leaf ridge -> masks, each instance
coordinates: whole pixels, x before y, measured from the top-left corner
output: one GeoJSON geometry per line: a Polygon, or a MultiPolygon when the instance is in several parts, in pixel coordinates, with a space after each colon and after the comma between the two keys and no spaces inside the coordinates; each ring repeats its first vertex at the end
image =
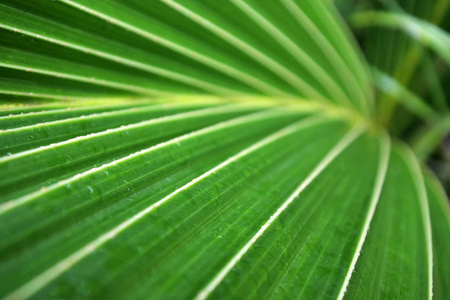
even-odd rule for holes
{"type": "MultiPolygon", "coordinates": [[[[123,47],[122,44],[108,40],[102,39],[102,43],[109,45],[113,49],[119,45],[123,51],[132,54],[128,57],[121,56],[110,51],[108,52],[103,49],[93,48],[87,47],[87,45],[75,44],[74,41],[63,41],[60,36],[49,34],[47,31],[47,34],[32,32],[30,28],[25,29],[12,27],[6,23],[0,23],[0,28],[19,33],[48,42],[54,44],[72,49],[80,52],[87,53],[130,67],[148,72],[177,81],[212,92],[216,92],[220,94],[235,94],[232,90],[208,82],[204,79],[196,78],[194,76],[182,74],[181,70],[168,70],[168,68],[163,68],[136,58],[137,57],[142,57],[144,53],[137,49],[128,47],[127,46],[123,47]],[[134,56],[134,59],[129,58],[134,56]]],[[[54,28],[57,24],[48,23],[51,21],[45,20],[45,28],[54,26],[54,28]]],[[[34,16],[26,15],[22,12],[24,18],[36,17],[34,16]]],[[[100,38],[97,35],[89,38],[91,40],[100,38]]],[[[82,32],[85,37],[91,35],[88,33],[82,32]]],[[[68,28],[65,26],[64,30],[75,30],[72,28],[68,28]]],[[[0,7],[6,8],[2,5],[0,4],[0,7]]],[[[78,29],[73,32],[78,33],[78,29]]]]}
{"type": "MultiPolygon", "coordinates": [[[[10,210],[29,202],[43,194],[93,173],[115,165],[144,153],[150,152],[168,145],[179,143],[180,141],[219,130],[223,128],[234,126],[238,124],[246,123],[255,120],[267,118],[271,116],[290,114],[283,109],[275,109],[256,113],[240,117],[201,129],[170,140],[137,152],[122,158],[91,169],[68,179],[64,180],[40,190],[14,200],[0,204],[0,215],[10,210]]],[[[41,151],[58,147],[71,143],[76,143],[83,139],[92,139],[102,135],[108,135],[118,131],[124,131],[128,130],[132,127],[143,126],[146,124],[152,124],[164,122],[168,122],[182,118],[192,117],[214,113],[221,113],[224,109],[231,111],[242,109],[242,106],[225,106],[227,107],[210,108],[157,119],[142,122],[121,127],[111,130],[90,134],[86,136],[75,138],[70,140],[39,148],[22,152],[8,156],[0,158],[0,163],[2,163],[41,151]]]]}
{"type": "Polygon", "coordinates": [[[384,133],[381,138],[380,143],[380,155],[378,169],[375,184],[366,218],[363,229],[361,233],[355,253],[353,257],[343,284],[341,288],[338,296],[338,300],[342,300],[344,298],[347,287],[351,279],[352,274],[354,270],[367,235],[369,230],[370,224],[374,216],[381,193],[386,176],[387,170],[389,164],[390,150],[391,145],[390,138],[387,133],[384,133]]]}
{"type": "Polygon", "coordinates": [[[203,26],[224,40],[233,45],[241,51],[253,59],[258,61],[264,66],[266,65],[270,67],[269,70],[271,70],[287,82],[299,92],[306,95],[325,102],[327,99],[319,93],[309,84],[282,65],[263,53],[235,36],[226,30],[219,27],[209,20],[197,14],[191,10],[172,0],[160,0],[163,2],[184,15],[203,26]]]}
{"type": "Polygon", "coordinates": [[[324,89],[328,91],[329,95],[333,95],[334,100],[341,103],[344,106],[351,106],[351,101],[348,96],[343,90],[325,71],[322,66],[317,63],[305,52],[287,36],[272,23],[268,20],[254,8],[249,4],[241,0],[230,0],[233,3],[251,18],[275,40],[283,47],[301,64],[307,68],[310,72],[318,81],[324,89]]]}
{"type": "Polygon", "coordinates": [[[337,72],[343,72],[345,73],[344,77],[350,80],[343,80],[344,85],[347,89],[356,99],[361,99],[358,101],[365,101],[364,90],[356,78],[355,73],[351,71],[349,65],[345,63],[342,57],[324,35],[305,13],[303,12],[293,0],[281,0],[281,2],[294,17],[297,22],[307,31],[312,39],[328,59],[328,60],[337,72]]]}
{"type": "MultiPolygon", "coordinates": [[[[311,117],[284,128],[273,134],[265,138],[236,154],[210,170],[181,187],[162,199],[141,211],[91,242],[68,257],[55,264],[55,265],[32,279],[8,295],[7,298],[28,298],[75,264],[107,242],[152,211],[163,204],[177,194],[189,188],[208,176],[234,162],[254,151],[283,137],[308,127],[313,126],[328,119],[321,117],[311,117]]],[[[357,134],[361,134],[361,127],[356,131],[352,131],[351,138],[356,138],[357,134]]],[[[177,138],[169,142],[177,142],[181,138],[177,138]]]]}
{"type": "Polygon", "coordinates": [[[405,147],[404,150],[406,155],[402,156],[407,163],[411,175],[415,183],[416,191],[420,200],[420,205],[427,246],[428,260],[427,258],[428,270],[428,287],[429,285],[428,295],[430,300],[433,298],[433,254],[431,225],[428,195],[427,195],[424,178],[418,161],[413,152],[409,148],[405,147]]]}
{"type": "Polygon", "coordinates": [[[280,90],[274,86],[258,79],[253,76],[235,68],[220,62],[212,58],[182,46],[164,38],[119,20],[110,17],[100,12],[85,7],[71,0],[60,0],[63,2],[81,10],[88,12],[88,13],[108,21],[112,21],[115,25],[120,26],[137,34],[147,39],[151,40],[188,57],[213,68],[226,74],[239,79],[243,82],[261,91],[274,95],[287,95],[284,91],[280,90]]]}
{"type": "Polygon", "coordinates": [[[319,163],[315,168],[283,204],[248,242],[221,270],[197,295],[195,299],[200,300],[206,299],[213,290],[219,285],[229,272],[247,252],[254,243],[265,231],[271,224],[295,199],[332,161],[349,145],[359,136],[362,134],[365,129],[360,124],[354,128],[336,144],[319,163]]]}

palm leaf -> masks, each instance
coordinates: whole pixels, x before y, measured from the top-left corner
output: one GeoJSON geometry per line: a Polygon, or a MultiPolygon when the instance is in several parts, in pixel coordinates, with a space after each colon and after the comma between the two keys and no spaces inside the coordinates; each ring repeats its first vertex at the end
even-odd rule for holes
{"type": "MultiPolygon", "coordinates": [[[[445,197],[438,182],[428,173],[408,147],[391,137],[374,122],[375,107],[371,76],[347,29],[332,5],[322,1],[268,0],[192,1],[80,0],[42,1],[6,0],[1,3],[0,88],[4,98],[25,104],[16,107],[5,103],[0,116],[0,279],[0,295],[8,299],[88,298],[95,299],[277,298],[402,299],[443,298],[450,293],[448,259],[450,216],[445,197]]],[[[412,110],[422,114],[422,102],[411,103],[412,110]]]]}

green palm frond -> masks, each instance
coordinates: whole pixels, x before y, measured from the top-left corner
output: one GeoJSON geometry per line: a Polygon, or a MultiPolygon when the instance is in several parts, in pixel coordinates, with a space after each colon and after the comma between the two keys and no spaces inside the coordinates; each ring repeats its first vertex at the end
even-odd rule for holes
{"type": "MultiPolygon", "coordinates": [[[[3,106],[0,116],[0,298],[14,299],[364,299],[443,299],[450,294],[449,269],[450,209],[441,184],[419,159],[428,156],[433,147],[448,131],[448,111],[441,111],[410,89],[405,81],[386,69],[375,69],[368,64],[348,28],[331,1],[303,0],[94,0],[5,0],[0,3],[0,90],[3,106]],[[408,119],[417,117],[436,125],[416,139],[413,150],[384,128],[375,86],[409,110],[408,119]]],[[[413,17],[386,13],[385,17],[415,23],[413,17]]],[[[426,22],[421,25],[424,32],[431,28],[426,22]]],[[[362,11],[358,18],[368,20],[362,11]]]]}

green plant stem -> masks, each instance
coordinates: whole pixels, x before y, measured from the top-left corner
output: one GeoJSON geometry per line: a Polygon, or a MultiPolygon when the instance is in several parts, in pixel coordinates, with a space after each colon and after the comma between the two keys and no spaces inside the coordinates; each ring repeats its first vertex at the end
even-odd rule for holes
{"type": "Polygon", "coordinates": [[[435,112],[426,102],[418,96],[411,92],[397,81],[393,78],[379,70],[373,67],[372,71],[376,87],[395,102],[395,103],[399,103],[406,107],[410,112],[419,117],[425,120],[431,121],[435,120],[437,116],[435,112]]]}
{"type": "Polygon", "coordinates": [[[444,117],[440,119],[430,126],[425,129],[423,129],[417,134],[413,138],[411,143],[414,151],[419,159],[426,160],[438,146],[441,142],[444,137],[450,132],[450,113],[444,117]]]}
{"type": "MultiPolygon", "coordinates": [[[[430,43],[431,47],[436,48],[439,47],[431,45],[430,36],[419,26],[410,26],[412,23],[408,21],[409,16],[402,14],[398,14],[370,11],[369,12],[357,13],[351,17],[351,22],[354,27],[358,28],[362,28],[374,26],[380,26],[392,28],[400,28],[413,34],[420,34],[416,38],[427,44],[430,43]]],[[[407,52],[406,57],[394,73],[394,77],[402,86],[407,86],[420,63],[420,59],[423,55],[423,48],[420,44],[414,43],[407,52]]],[[[378,122],[383,126],[389,127],[389,125],[396,107],[396,101],[389,96],[384,95],[380,100],[378,111],[378,122]]],[[[436,3],[435,7],[429,22],[436,25],[440,23],[449,6],[449,0],[443,0],[436,3]]],[[[446,51],[441,51],[445,58],[447,56],[446,51]]],[[[433,30],[437,30],[437,28],[429,28],[433,30]]]]}

